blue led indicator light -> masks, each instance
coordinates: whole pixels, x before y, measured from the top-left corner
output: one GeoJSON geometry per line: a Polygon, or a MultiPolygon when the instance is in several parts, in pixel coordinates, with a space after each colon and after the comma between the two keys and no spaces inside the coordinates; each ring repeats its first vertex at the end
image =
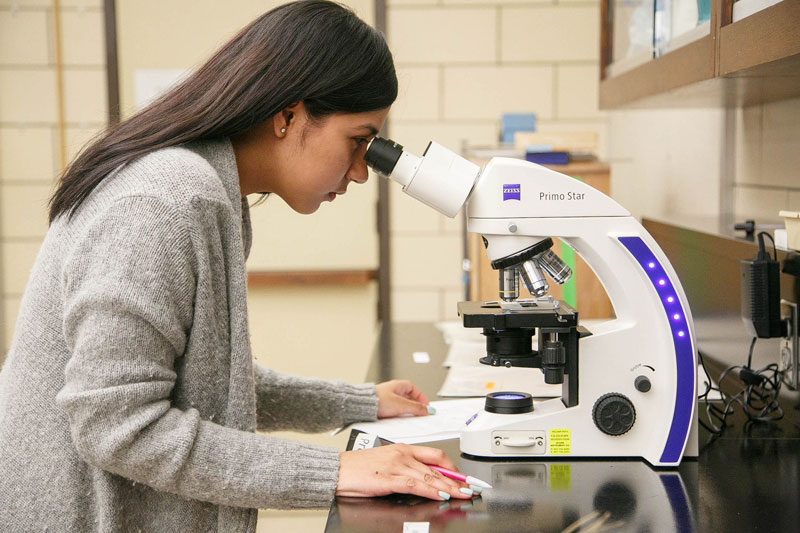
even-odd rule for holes
{"type": "Polygon", "coordinates": [[[676,296],[676,290],[663,267],[650,249],[640,237],[619,237],[619,241],[632,255],[652,284],[662,302],[669,327],[673,335],[676,365],[676,394],[672,421],[661,459],[665,463],[674,463],[679,460],[690,429],[692,410],[694,405],[696,373],[693,344],[689,335],[686,314],[676,296]],[[672,309],[666,308],[668,303],[672,309]]]}

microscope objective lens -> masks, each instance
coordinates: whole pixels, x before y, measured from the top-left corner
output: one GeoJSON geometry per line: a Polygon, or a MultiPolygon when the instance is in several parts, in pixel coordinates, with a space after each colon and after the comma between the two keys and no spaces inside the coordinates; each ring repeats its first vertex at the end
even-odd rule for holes
{"type": "Polygon", "coordinates": [[[558,284],[562,284],[569,280],[572,275],[572,271],[570,267],[559,258],[552,250],[549,249],[535,257],[536,259],[544,271],[558,284]]]}
{"type": "Polygon", "coordinates": [[[520,275],[525,283],[527,288],[532,295],[536,297],[545,296],[549,289],[549,285],[545,278],[543,273],[536,260],[533,258],[523,262],[519,268],[520,275]]]}
{"type": "Polygon", "coordinates": [[[517,300],[519,296],[519,289],[517,271],[516,267],[511,267],[499,269],[499,296],[501,300],[509,302],[517,300]]]}

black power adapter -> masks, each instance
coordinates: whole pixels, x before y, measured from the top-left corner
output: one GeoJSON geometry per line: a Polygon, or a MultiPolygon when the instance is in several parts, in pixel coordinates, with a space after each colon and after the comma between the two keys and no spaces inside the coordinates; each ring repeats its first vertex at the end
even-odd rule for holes
{"type": "Polygon", "coordinates": [[[771,238],[768,233],[760,232],[758,236],[759,249],[754,259],[741,261],[741,315],[748,334],[754,337],[765,338],[779,337],[784,336],[786,324],[780,318],[780,269],[776,251],[774,258],[765,250],[764,235],[771,238]]]}

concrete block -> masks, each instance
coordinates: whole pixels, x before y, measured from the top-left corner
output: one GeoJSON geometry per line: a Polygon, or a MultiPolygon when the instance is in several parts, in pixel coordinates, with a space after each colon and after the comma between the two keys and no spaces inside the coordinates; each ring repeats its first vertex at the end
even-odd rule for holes
{"type": "Polygon", "coordinates": [[[47,127],[0,127],[0,181],[6,182],[11,181],[52,182],[57,172],[57,158],[55,136],[55,129],[47,127]]]}
{"type": "Polygon", "coordinates": [[[496,61],[496,10],[492,8],[438,9],[414,9],[390,10],[388,18],[388,37],[396,64],[411,63],[416,64],[425,63],[496,61]]]}
{"type": "Polygon", "coordinates": [[[762,183],[777,186],[800,188],[800,175],[798,171],[800,167],[800,98],[795,98],[763,105],[763,143],[762,166],[762,183]]]}
{"type": "Polygon", "coordinates": [[[63,51],[63,64],[68,65],[82,65],[105,66],[105,45],[104,12],[95,10],[82,10],[80,11],[64,11],[61,15],[63,51]]]}
{"type": "Polygon", "coordinates": [[[437,65],[429,67],[397,67],[398,85],[398,97],[391,109],[391,120],[437,120],[440,116],[442,103],[440,98],[441,90],[440,69],[437,65]]]}
{"type": "Polygon", "coordinates": [[[496,143],[498,138],[498,121],[421,122],[407,122],[393,121],[390,126],[390,136],[416,155],[421,156],[428,144],[432,140],[460,154],[464,144],[471,145],[491,145],[496,143]]]}
{"type": "Polygon", "coordinates": [[[50,185],[0,185],[0,224],[5,238],[40,238],[44,236],[48,228],[47,215],[47,204],[52,191],[50,185]]]}
{"type": "Polygon", "coordinates": [[[105,124],[108,118],[107,89],[106,70],[98,68],[97,70],[65,70],[64,75],[64,88],[65,118],[67,122],[81,124],[105,124]]]}
{"type": "Polygon", "coordinates": [[[48,47],[50,42],[48,32],[48,18],[45,11],[0,11],[0,65],[47,65],[49,61],[48,47]]]}
{"type": "Polygon", "coordinates": [[[597,65],[580,65],[560,64],[556,67],[557,99],[557,110],[556,115],[558,119],[594,119],[601,118],[605,115],[598,110],[599,98],[599,69],[597,65]]]}
{"type": "Polygon", "coordinates": [[[437,288],[443,286],[457,286],[461,277],[461,260],[463,253],[461,239],[456,235],[433,236],[417,235],[394,235],[391,244],[392,282],[393,288],[437,288]]]}
{"type": "Polygon", "coordinates": [[[394,289],[391,294],[391,306],[392,320],[396,322],[431,322],[440,320],[440,297],[438,289],[432,288],[425,290],[399,289],[394,289]]]}
{"type": "Polygon", "coordinates": [[[515,7],[502,10],[501,41],[501,56],[503,61],[546,61],[551,62],[577,60],[597,61],[599,57],[599,3],[595,6],[571,6],[515,7]]]}
{"type": "Polygon", "coordinates": [[[533,112],[541,119],[551,118],[553,114],[553,80],[551,67],[516,66],[460,67],[445,67],[444,76],[444,119],[487,119],[500,120],[503,112],[533,112]]]}
{"type": "Polygon", "coordinates": [[[40,70],[0,70],[0,94],[4,95],[0,101],[0,122],[6,123],[45,122],[57,122],[57,105],[55,72],[51,69],[44,68],[40,70]]]}

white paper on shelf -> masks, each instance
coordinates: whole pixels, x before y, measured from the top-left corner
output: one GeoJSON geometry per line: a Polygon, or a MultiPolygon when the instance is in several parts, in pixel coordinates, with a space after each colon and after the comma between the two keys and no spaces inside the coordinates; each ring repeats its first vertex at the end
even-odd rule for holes
{"type": "Polygon", "coordinates": [[[459,366],[477,366],[482,364],[478,360],[486,355],[486,346],[485,342],[478,342],[458,340],[454,340],[450,345],[447,356],[442,365],[446,367],[459,366]]]}
{"type": "Polygon", "coordinates": [[[426,364],[430,362],[430,356],[428,352],[422,352],[418,351],[412,353],[412,358],[415,363],[420,364],[426,364]]]}
{"type": "Polygon", "coordinates": [[[460,430],[466,421],[477,412],[483,409],[484,403],[484,398],[473,398],[461,400],[434,401],[429,404],[436,409],[436,414],[418,417],[414,416],[406,416],[384,419],[374,422],[356,423],[349,427],[371,434],[375,434],[384,439],[396,443],[413,444],[458,438],[460,430]]]}
{"type": "Polygon", "coordinates": [[[751,15],[778,3],[782,0],[740,0],[733,3],[732,14],[732,22],[737,22],[751,15]]]}
{"type": "Polygon", "coordinates": [[[505,391],[526,392],[535,397],[549,398],[562,396],[562,386],[546,384],[541,370],[537,368],[503,367],[491,367],[479,364],[478,366],[455,366],[451,367],[438,394],[441,397],[468,397],[483,396],[492,392],[505,391]]]}
{"type": "Polygon", "coordinates": [[[446,344],[451,344],[454,340],[477,342],[485,342],[485,338],[482,334],[482,329],[478,328],[465,328],[462,323],[457,321],[436,322],[435,326],[443,335],[446,344]]]}

